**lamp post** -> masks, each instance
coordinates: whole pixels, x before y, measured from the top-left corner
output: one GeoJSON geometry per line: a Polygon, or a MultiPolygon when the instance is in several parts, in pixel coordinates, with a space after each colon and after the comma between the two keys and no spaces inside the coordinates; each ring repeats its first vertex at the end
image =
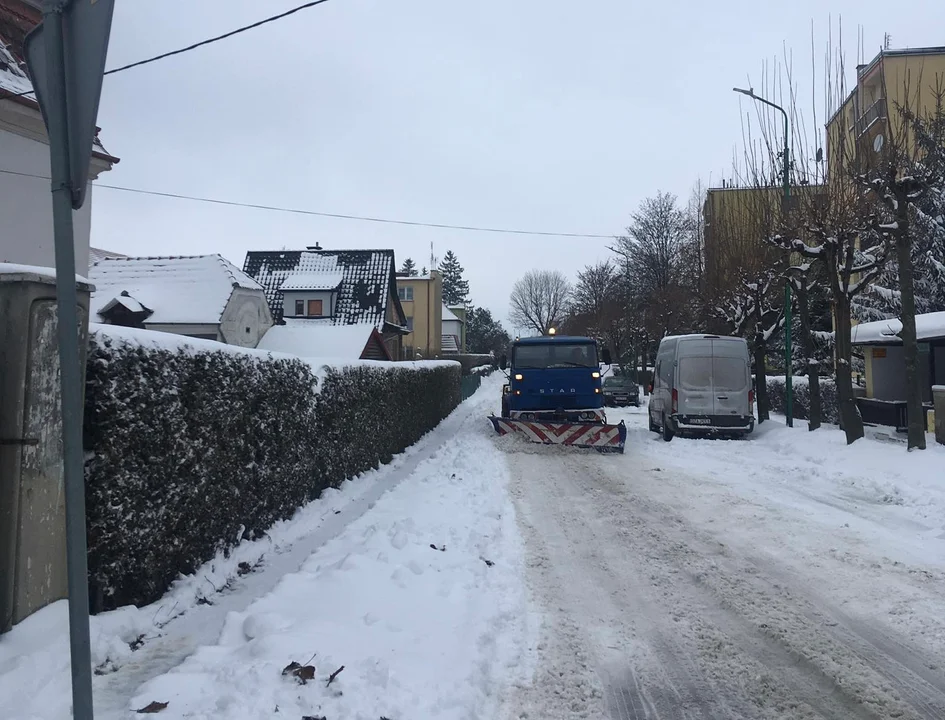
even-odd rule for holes
{"type": "MultiPolygon", "coordinates": [[[[785,285],[784,309],[785,319],[785,362],[786,384],[786,423],[788,427],[793,427],[793,389],[792,366],[792,312],[791,283],[789,279],[785,285]]],[[[784,203],[783,212],[787,212],[790,195],[790,182],[789,178],[790,158],[789,149],[790,137],[789,120],[787,112],[780,106],[755,94],[752,88],[747,89],[733,88],[733,91],[744,95],[780,111],[784,118],[783,178],[783,193],[784,203]]]]}

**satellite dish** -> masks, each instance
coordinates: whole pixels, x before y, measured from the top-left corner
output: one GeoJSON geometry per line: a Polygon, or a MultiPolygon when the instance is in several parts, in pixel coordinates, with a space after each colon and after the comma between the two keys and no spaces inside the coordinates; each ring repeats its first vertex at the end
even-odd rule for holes
{"type": "Polygon", "coordinates": [[[823,161],[823,149],[822,147],[817,149],[815,161],[819,163],[823,161]]]}
{"type": "Polygon", "coordinates": [[[881,134],[877,135],[873,142],[873,148],[876,153],[880,152],[884,144],[884,136],[881,134]]]}

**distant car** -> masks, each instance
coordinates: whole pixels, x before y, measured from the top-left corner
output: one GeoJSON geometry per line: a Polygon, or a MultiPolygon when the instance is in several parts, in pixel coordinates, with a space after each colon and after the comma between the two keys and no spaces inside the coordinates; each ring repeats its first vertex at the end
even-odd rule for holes
{"type": "Polygon", "coordinates": [[[639,407],[640,403],[640,390],[639,385],[628,378],[624,376],[612,376],[604,379],[602,386],[602,390],[605,405],[609,407],[627,406],[631,405],[639,407]]]}

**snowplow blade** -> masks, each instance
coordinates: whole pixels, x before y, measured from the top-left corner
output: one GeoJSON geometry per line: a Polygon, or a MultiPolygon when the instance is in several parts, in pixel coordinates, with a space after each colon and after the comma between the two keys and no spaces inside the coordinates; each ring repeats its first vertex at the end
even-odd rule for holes
{"type": "Polygon", "coordinates": [[[533,442],[552,445],[562,445],[593,449],[603,452],[616,452],[623,453],[627,435],[627,429],[623,421],[616,425],[592,423],[554,422],[527,421],[491,416],[490,420],[498,434],[503,435],[515,432],[520,433],[533,442]]]}

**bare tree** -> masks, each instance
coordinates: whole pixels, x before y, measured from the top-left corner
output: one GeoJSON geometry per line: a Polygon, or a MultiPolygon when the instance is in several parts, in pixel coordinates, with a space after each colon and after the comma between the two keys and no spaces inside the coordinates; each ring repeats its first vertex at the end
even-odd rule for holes
{"type": "Polygon", "coordinates": [[[629,337],[625,296],[620,274],[612,261],[606,260],[586,267],[578,273],[578,282],[575,287],[568,321],[569,332],[579,332],[596,338],[608,346],[619,363],[623,363],[622,359],[627,347],[629,337]]]}
{"type": "MultiPolygon", "coordinates": [[[[813,262],[821,262],[834,311],[836,375],[841,423],[849,444],[864,436],[862,419],[855,401],[852,378],[852,300],[865,291],[882,271],[886,261],[889,246],[884,237],[872,231],[872,208],[866,197],[852,181],[852,174],[845,178],[830,179],[819,192],[803,194],[793,213],[784,218],[781,231],[771,237],[774,243],[813,262]]],[[[851,172],[852,162],[846,154],[846,144],[841,137],[836,150],[842,157],[837,160],[837,166],[851,172]]]]}
{"type": "Polygon", "coordinates": [[[551,328],[561,324],[567,314],[571,288],[567,279],[560,271],[531,270],[515,283],[510,298],[510,318],[515,326],[534,330],[545,335],[551,328]]]}

